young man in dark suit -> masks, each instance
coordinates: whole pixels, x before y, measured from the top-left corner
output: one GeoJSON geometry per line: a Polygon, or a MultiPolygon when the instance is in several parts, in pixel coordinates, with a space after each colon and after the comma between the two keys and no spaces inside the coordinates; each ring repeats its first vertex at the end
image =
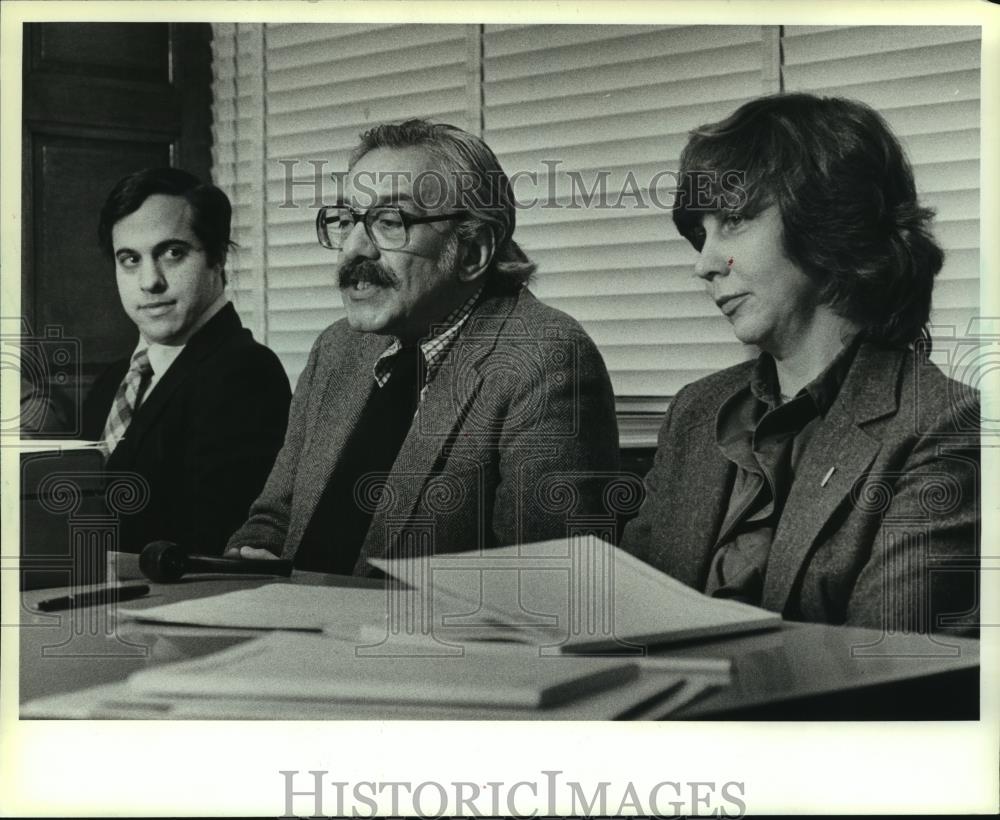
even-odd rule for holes
{"type": "Polygon", "coordinates": [[[979,529],[979,393],[947,377],[928,359],[931,292],[944,255],[930,232],[931,211],[919,205],[910,164],[888,126],[875,111],[856,101],[791,93],[750,101],[725,120],[696,129],[683,152],[673,222],[698,252],[695,272],[741,342],[761,350],[759,357],[688,385],[674,397],[664,422],[643,508],[624,533],[622,547],[684,582],[713,596],[740,599],[797,620],[868,626],[903,635],[942,629],[973,631],[976,615],[976,569],[979,529]]]}
{"type": "Polygon", "coordinates": [[[539,302],[525,286],[535,268],[514,240],[515,212],[512,188],[497,159],[482,140],[455,127],[415,120],[368,130],[354,153],[341,201],[318,212],[317,228],[320,244],[337,252],[336,275],[348,315],[319,336],[295,390],[286,442],[246,524],[231,537],[228,554],[247,558],[281,555],[308,569],[348,574],[369,574],[368,558],[392,553],[394,548],[440,553],[565,537],[578,522],[610,515],[602,487],[618,467],[618,437],[612,389],[602,358],[588,335],[573,318],[539,302]]]}
{"type": "Polygon", "coordinates": [[[99,219],[99,242],[114,262],[121,304],[140,332],[133,355],[112,365],[96,382],[84,405],[85,437],[102,441],[108,473],[132,474],[137,494],[126,505],[137,509],[121,518],[119,550],[138,552],[151,540],[172,540],[191,552],[219,554],[263,485],[285,434],[290,396],[289,382],[277,357],[245,330],[225,293],[225,264],[230,245],[231,203],[222,191],[177,168],[143,169],[119,181],[109,195],[99,219]]]}

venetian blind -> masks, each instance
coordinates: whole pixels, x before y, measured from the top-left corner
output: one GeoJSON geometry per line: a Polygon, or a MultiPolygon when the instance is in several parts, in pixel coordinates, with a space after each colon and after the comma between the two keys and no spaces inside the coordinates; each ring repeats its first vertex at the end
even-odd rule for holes
{"type": "Polygon", "coordinates": [[[419,115],[481,131],[513,178],[519,203],[517,238],[540,267],[533,289],[540,298],[578,318],[599,345],[623,408],[635,397],[653,397],[660,407],[686,383],[749,356],[692,275],[694,253],[672,226],[669,211],[677,159],[691,127],[724,117],[751,97],[785,88],[857,97],[881,111],[903,140],[913,161],[921,194],[938,209],[937,232],[948,257],[935,292],[934,320],[939,339],[953,326],[961,336],[978,307],[979,41],[976,28],[918,27],[842,28],[772,27],[221,25],[215,27],[216,181],[232,196],[236,210],[235,236],[242,248],[230,263],[234,296],[244,321],[280,356],[294,382],[319,331],[344,314],[332,277],[334,256],[317,245],[312,226],[316,196],[335,193],[328,172],[343,171],[360,130],[378,122],[419,115]]]}
{"type": "Polygon", "coordinates": [[[233,205],[232,236],[239,246],[230,254],[227,264],[229,290],[244,325],[252,329],[258,340],[266,341],[266,314],[261,196],[263,136],[259,126],[263,112],[262,31],[259,25],[219,24],[213,30],[213,131],[213,181],[227,193],[233,205]]]}
{"type": "Polygon", "coordinates": [[[669,210],[679,155],[692,127],[724,117],[744,101],[768,91],[765,64],[771,59],[761,27],[486,26],[484,36],[484,135],[510,176],[521,172],[514,186],[520,204],[517,238],[540,268],[533,290],[542,300],[576,317],[602,350],[617,396],[669,397],[690,381],[745,358],[746,352],[693,275],[694,253],[673,227],[669,210]],[[600,200],[602,177],[608,198],[600,200]],[[598,193],[585,208],[585,195],[598,193]]]}
{"type": "Polygon", "coordinates": [[[468,127],[467,26],[457,25],[316,25],[216,26],[216,180],[238,202],[235,235],[242,248],[235,261],[234,297],[242,316],[251,315],[255,334],[278,354],[294,384],[305,363],[309,349],[323,328],[345,315],[332,272],[337,255],[317,245],[314,227],[315,209],[321,200],[332,203],[338,191],[329,174],[346,171],[349,154],[364,129],[381,122],[419,116],[468,127]],[[248,195],[258,190],[259,212],[248,195]]]}
{"type": "MultiPolygon", "coordinates": [[[[937,359],[943,366],[969,332],[971,319],[980,315],[979,286],[980,30],[976,27],[902,26],[898,27],[785,27],[783,39],[785,89],[856,98],[880,111],[900,139],[912,163],[921,200],[936,209],[935,235],[947,254],[935,286],[931,320],[937,359]]],[[[948,368],[951,376],[973,383],[978,375],[960,366],[948,368]]]]}

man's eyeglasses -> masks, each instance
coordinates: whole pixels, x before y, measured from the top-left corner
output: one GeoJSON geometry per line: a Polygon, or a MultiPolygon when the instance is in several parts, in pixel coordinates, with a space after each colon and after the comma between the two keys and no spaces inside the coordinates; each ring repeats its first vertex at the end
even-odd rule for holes
{"type": "Polygon", "coordinates": [[[395,207],[375,207],[363,212],[344,206],[327,206],[319,209],[316,220],[317,239],[323,247],[333,250],[341,250],[357,222],[363,222],[367,236],[376,247],[382,250],[399,250],[409,243],[409,228],[413,225],[462,218],[466,212],[460,211],[428,216],[416,216],[408,214],[395,207]]]}

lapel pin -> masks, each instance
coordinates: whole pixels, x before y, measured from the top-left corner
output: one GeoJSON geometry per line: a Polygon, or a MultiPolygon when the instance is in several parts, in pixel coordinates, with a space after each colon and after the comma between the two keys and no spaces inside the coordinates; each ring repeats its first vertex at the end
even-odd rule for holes
{"type": "Polygon", "coordinates": [[[836,470],[836,466],[832,466],[828,471],[823,478],[820,484],[820,487],[825,487],[836,470]]]}

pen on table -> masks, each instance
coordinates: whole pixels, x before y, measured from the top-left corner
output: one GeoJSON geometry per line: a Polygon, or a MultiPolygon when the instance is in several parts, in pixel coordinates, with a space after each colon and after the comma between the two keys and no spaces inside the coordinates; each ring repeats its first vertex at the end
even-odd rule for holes
{"type": "Polygon", "coordinates": [[[67,596],[40,601],[37,606],[40,611],[54,611],[86,606],[114,601],[119,602],[142,597],[149,593],[150,589],[149,585],[135,585],[131,586],[108,587],[67,596]]]}

